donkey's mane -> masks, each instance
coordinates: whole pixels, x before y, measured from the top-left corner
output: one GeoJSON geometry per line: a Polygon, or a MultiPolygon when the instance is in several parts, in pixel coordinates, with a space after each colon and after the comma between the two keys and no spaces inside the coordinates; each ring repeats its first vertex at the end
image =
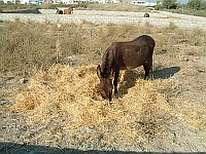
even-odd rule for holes
{"type": "MultiPolygon", "coordinates": [[[[109,52],[111,52],[111,47],[112,49],[111,45],[108,49],[107,47],[105,54],[103,56],[101,66],[101,72],[103,77],[108,78],[106,77],[110,76],[111,72],[111,67],[113,66],[109,66],[113,63],[109,63],[110,58],[109,60],[109,54],[113,54],[109,52]]],[[[112,58],[111,60],[113,60],[112,58]]]]}

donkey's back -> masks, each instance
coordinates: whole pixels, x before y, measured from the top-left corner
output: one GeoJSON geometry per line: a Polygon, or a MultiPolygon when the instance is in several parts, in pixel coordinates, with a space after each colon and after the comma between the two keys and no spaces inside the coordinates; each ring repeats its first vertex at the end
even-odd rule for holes
{"type": "Polygon", "coordinates": [[[151,36],[145,35],[141,35],[143,36],[140,36],[133,40],[132,42],[135,42],[140,45],[142,44],[146,44],[147,45],[153,50],[155,46],[155,42],[153,38],[151,36]]]}
{"type": "Polygon", "coordinates": [[[125,42],[114,42],[110,47],[110,54],[114,55],[114,61],[115,61],[118,66],[119,64],[120,69],[131,68],[135,68],[141,65],[149,65],[151,66],[147,66],[151,68],[152,63],[152,59],[153,51],[155,46],[155,42],[153,38],[147,35],[143,35],[131,41],[125,42]]]}

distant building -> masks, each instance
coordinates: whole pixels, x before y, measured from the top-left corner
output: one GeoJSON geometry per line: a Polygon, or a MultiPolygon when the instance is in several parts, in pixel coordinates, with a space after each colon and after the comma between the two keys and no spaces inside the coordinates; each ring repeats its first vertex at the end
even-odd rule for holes
{"type": "Polygon", "coordinates": [[[17,0],[3,0],[3,1],[5,4],[10,3],[14,3],[15,5],[16,1],[17,0]]]}
{"type": "Polygon", "coordinates": [[[157,4],[152,2],[148,2],[144,0],[131,0],[130,4],[136,5],[149,7],[153,7],[157,5],[157,4]]]}
{"type": "Polygon", "coordinates": [[[146,3],[146,1],[142,0],[133,0],[129,3],[131,4],[138,5],[145,5],[146,3]]]}
{"type": "Polygon", "coordinates": [[[16,0],[16,3],[25,4],[34,4],[39,5],[43,3],[43,0],[16,0]],[[18,2],[17,3],[17,1],[18,1],[18,2]]]}
{"type": "Polygon", "coordinates": [[[43,0],[29,0],[29,4],[32,4],[39,5],[43,4],[43,0]]]}
{"type": "Polygon", "coordinates": [[[66,4],[75,4],[74,1],[75,0],[61,0],[61,3],[66,4]]]}
{"type": "Polygon", "coordinates": [[[49,3],[52,4],[67,4],[65,5],[72,4],[87,3],[98,3],[102,4],[111,3],[120,3],[120,0],[0,0],[1,1],[3,1],[5,3],[14,3],[27,4],[31,4],[40,5],[44,3],[49,4],[49,3]]]}
{"type": "Polygon", "coordinates": [[[74,3],[98,3],[102,4],[111,3],[118,3],[121,1],[119,0],[74,0],[74,3]]]}
{"type": "Polygon", "coordinates": [[[31,2],[28,0],[20,0],[20,4],[29,4],[31,2]]]}
{"type": "Polygon", "coordinates": [[[120,0],[110,0],[110,3],[120,3],[120,0]]]}
{"type": "Polygon", "coordinates": [[[120,3],[120,0],[97,0],[97,3],[103,4],[110,3],[120,3]]]}
{"type": "Polygon", "coordinates": [[[53,3],[55,1],[51,0],[44,0],[44,3],[49,4],[49,3],[53,3]]]}

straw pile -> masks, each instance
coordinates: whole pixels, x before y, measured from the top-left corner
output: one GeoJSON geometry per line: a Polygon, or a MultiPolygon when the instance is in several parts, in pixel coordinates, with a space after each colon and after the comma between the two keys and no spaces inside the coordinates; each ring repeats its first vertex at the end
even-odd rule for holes
{"type": "Polygon", "coordinates": [[[120,72],[123,74],[121,78],[120,87],[121,96],[117,99],[113,98],[112,104],[108,104],[108,100],[103,100],[99,92],[99,80],[96,74],[96,66],[83,66],[76,68],[71,68],[64,65],[58,65],[51,67],[47,72],[40,72],[33,76],[27,88],[20,92],[16,99],[15,109],[28,112],[28,121],[33,122],[43,122],[50,118],[53,113],[64,113],[67,117],[65,121],[61,125],[70,137],[82,138],[82,142],[86,144],[90,142],[93,146],[95,144],[109,145],[121,145],[130,146],[137,142],[145,140],[151,140],[157,137],[165,136],[167,132],[167,128],[171,123],[173,118],[171,108],[168,102],[168,98],[169,92],[174,86],[172,79],[162,80],[145,80],[141,79],[135,80],[137,73],[129,73],[125,71],[120,72]]]}

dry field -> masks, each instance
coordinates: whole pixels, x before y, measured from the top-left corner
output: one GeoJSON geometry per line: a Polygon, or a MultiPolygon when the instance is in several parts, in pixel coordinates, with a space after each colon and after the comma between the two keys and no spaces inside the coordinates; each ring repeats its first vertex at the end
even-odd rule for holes
{"type": "Polygon", "coordinates": [[[0,153],[98,153],[105,153],[109,151],[113,153],[146,152],[206,152],[206,40],[206,31],[198,29],[179,29],[173,24],[163,28],[158,28],[147,23],[143,26],[106,24],[94,24],[87,22],[79,24],[65,24],[59,25],[48,23],[36,24],[32,22],[23,23],[17,21],[13,22],[4,22],[0,23],[0,105],[0,153]],[[121,71],[120,86],[120,98],[113,98],[112,104],[108,104],[108,100],[103,100],[99,93],[99,81],[96,74],[96,68],[106,48],[114,41],[126,41],[131,40],[142,34],[151,35],[156,41],[153,70],[149,80],[143,80],[143,71],[142,67],[133,70],[121,71]]]}
{"type": "MultiPolygon", "coordinates": [[[[123,24],[121,25],[128,24],[135,25],[140,26],[138,25],[144,26],[144,24],[150,24],[156,26],[163,27],[168,26],[172,23],[178,27],[183,28],[196,28],[205,29],[206,27],[206,18],[204,17],[200,17],[188,15],[174,13],[161,11],[151,10],[143,10],[141,9],[137,11],[143,11],[141,12],[118,11],[93,10],[74,10],[74,13],[70,15],[61,15],[55,14],[56,10],[47,10],[41,9],[42,14],[17,14],[1,13],[0,16],[0,20],[5,21],[14,21],[17,19],[24,22],[26,21],[33,22],[38,22],[42,23],[46,22],[55,23],[66,23],[70,23],[79,24],[85,21],[86,22],[90,22],[94,24],[123,24]],[[149,12],[150,16],[150,18],[145,18],[143,17],[145,12],[149,12]]],[[[134,11],[131,7],[129,11],[134,11]]]]}

